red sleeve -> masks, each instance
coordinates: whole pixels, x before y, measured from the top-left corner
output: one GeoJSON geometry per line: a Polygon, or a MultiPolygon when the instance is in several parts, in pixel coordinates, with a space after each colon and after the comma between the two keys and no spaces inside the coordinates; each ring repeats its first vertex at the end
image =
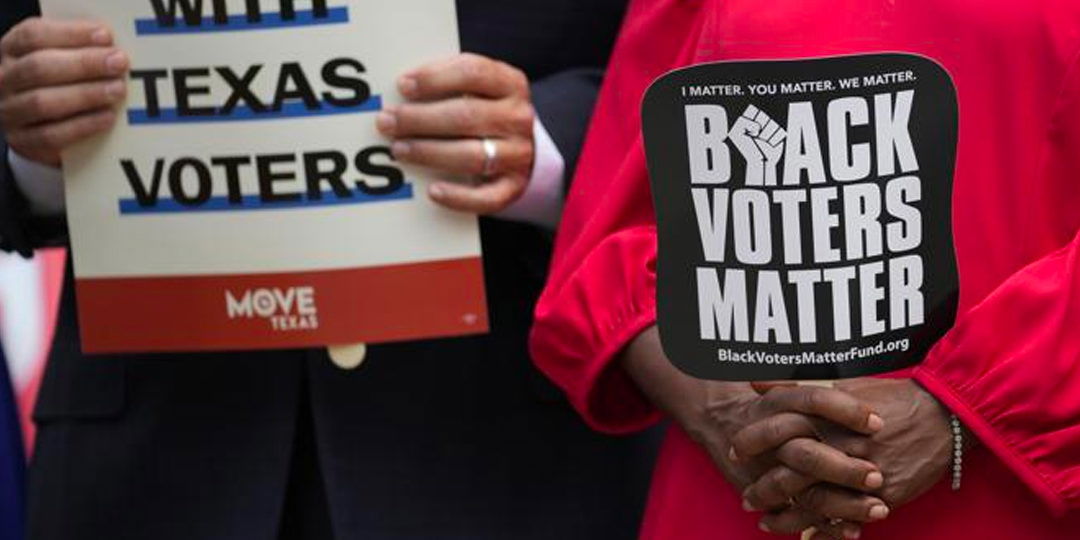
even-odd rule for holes
{"type": "MultiPolygon", "coordinates": [[[[1075,230],[1080,208],[1063,208],[1061,202],[1048,201],[1045,216],[1067,216],[1064,236],[1072,236],[1071,242],[1013,275],[984,300],[961,317],[952,331],[941,341],[915,373],[915,378],[952,410],[1008,466],[1058,514],[1080,506],[1080,237],[1075,230]]],[[[1073,66],[1053,115],[1040,181],[1055,183],[1065,189],[1080,189],[1080,67],[1073,66]]],[[[1018,242],[1022,239],[1001,239],[1005,242],[1018,242]]]]}
{"type": "Polygon", "coordinates": [[[625,433],[645,428],[660,416],[623,371],[611,365],[614,358],[632,339],[655,322],[655,274],[656,244],[655,222],[640,132],[640,102],[646,88],[656,77],[677,66],[690,62],[704,17],[698,15],[704,2],[635,0],[631,5],[605,81],[559,232],[549,281],[536,310],[536,319],[531,338],[531,351],[537,366],[565,391],[574,406],[594,429],[611,433],[625,433]]]}

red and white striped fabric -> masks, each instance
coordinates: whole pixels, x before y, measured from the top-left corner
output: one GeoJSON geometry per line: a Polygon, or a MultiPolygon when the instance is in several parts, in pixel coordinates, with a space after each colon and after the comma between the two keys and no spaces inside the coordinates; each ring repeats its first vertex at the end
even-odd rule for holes
{"type": "Polygon", "coordinates": [[[3,343],[16,396],[28,451],[33,445],[33,426],[30,417],[40,385],[54,330],[55,318],[63,279],[66,251],[61,249],[40,251],[35,259],[26,260],[14,255],[0,254],[0,339],[3,343]]]}

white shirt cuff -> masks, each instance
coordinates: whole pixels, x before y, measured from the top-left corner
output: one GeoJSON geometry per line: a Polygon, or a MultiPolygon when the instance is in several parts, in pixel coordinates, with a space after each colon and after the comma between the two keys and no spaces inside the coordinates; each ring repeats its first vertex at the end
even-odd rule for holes
{"type": "Polygon", "coordinates": [[[41,216],[57,216],[63,214],[65,210],[64,188],[62,171],[57,168],[31,161],[8,149],[8,158],[10,167],[17,186],[29,202],[31,213],[41,216]]]}
{"type": "Polygon", "coordinates": [[[534,123],[534,136],[535,154],[532,174],[526,190],[515,202],[505,209],[495,214],[498,218],[535,224],[554,230],[558,224],[564,204],[564,190],[566,167],[564,158],[540,120],[536,119],[534,123]]]}

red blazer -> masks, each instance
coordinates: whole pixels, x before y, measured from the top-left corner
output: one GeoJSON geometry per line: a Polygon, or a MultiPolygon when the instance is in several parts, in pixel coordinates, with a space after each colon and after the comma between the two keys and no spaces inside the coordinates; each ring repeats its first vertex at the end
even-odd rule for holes
{"type": "MultiPolygon", "coordinates": [[[[658,419],[658,413],[611,360],[633,337],[655,322],[655,224],[640,134],[640,102],[647,84],[668,70],[697,63],[731,59],[781,59],[875,52],[908,52],[934,58],[952,75],[959,93],[960,135],[953,205],[953,226],[961,283],[960,316],[955,326],[917,369],[898,375],[914,377],[966,423],[984,443],[967,457],[962,491],[953,494],[945,481],[886,520],[867,527],[865,537],[875,539],[925,538],[1034,539],[1077,538],[1079,527],[1080,485],[1080,25],[1080,2],[1071,0],[654,0],[635,2],[618,45],[560,231],[551,280],[537,308],[531,347],[537,364],[566,391],[577,408],[594,428],[615,434],[638,430],[658,419]]],[[[676,428],[671,431],[657,466],[643,537],[661,539],[768,538],[756,528],[756,517],[740,510],[738,494],[724,482],[703,451],[676,428]]]]}

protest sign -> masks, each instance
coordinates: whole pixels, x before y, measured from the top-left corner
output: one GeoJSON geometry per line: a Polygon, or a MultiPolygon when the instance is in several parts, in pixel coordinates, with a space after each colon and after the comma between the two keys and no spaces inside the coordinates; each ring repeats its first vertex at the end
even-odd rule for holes
{"type": "Polygon", "coordinates": [[[648,90],[643,107],[643,128],[658,225],[658,318],[663,348],[683,371],[702,378],[732,380],[834,379],[892,371],[917,363],[956,320],[958,281],[952,230],[952,188],[958,129],[957,93],[947,72],[928,58],[902,54],[879,54],[802,60],[715,63],[679,70],[662,77],[648,90]]]}
{"type": "Polygon", "coordinates": [[[83,348],[86,353],[277,348],[388,341],[479,333],[487,329],[477,218],[439,208],[424,195],[431,172],[397,164],[374,126],[377,111],[400,100],[394,81],[407,70],[458,51],[455,5],[452,0],[396,0],[390,3],[349,0],[117,0],[45,0],[45,16],[91,18],[107,22],[131,60],[128,99],[114,130],[64,153],[67,202],[83,348]]]}

